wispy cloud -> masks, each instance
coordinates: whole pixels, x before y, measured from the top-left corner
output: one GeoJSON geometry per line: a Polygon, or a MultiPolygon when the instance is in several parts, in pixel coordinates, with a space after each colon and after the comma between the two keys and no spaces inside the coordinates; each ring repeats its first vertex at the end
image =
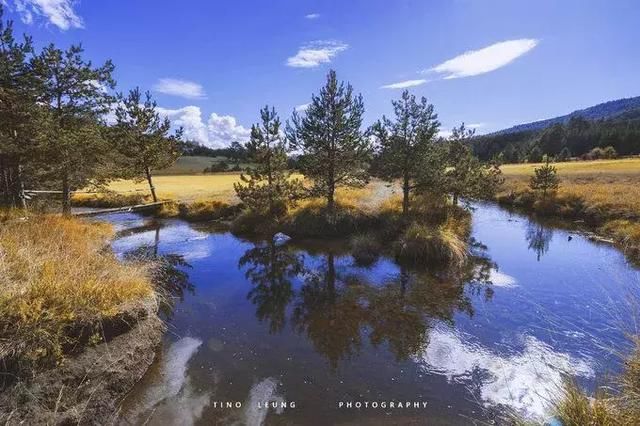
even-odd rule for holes
{"type": "MultiPolygon", "coordinates": [[[[34,15],[45,17],[49,22],[62,30],[67,30],[71,28],[84,28],[84,24],[82,18],[78,16],[74,10],[74,5],[75,1],[71,0],[14,0],[13,2],[15,9],[20,15],[22,21],[26,24],[32,24],[34,21],[34,15]]],[[[5,3],[5,1],[1,0],[0,2],[5,3]]]]}
{"type": "Polygon", "coordinates": [[[401,89],[418,86],[422,85],[428,82],[428,80],[424,79],[415,79],[413,80],[407,80],[394,83],[381,86],[382,89],[401,89]]]}
{"type": "Polygon", "coordinates": [[[318,13],[312,13],[305,15],[305,18],[310,20],[314,20],[320,18],[321,15],[318,13]]]}
{"type": "Polygon", "coordinates": [[[286,65],[291,67],[306,68],[312,68],[324,63],[330,63],[335,56],[348,48],[347,44],[337,41],[315,41],[302,46],[295,55],[287,59],[286,65]]]}
{"type": "Polygon", "coordinates": [[[490,72],[505,66],[512,62],[519,57],[527,53],[538,45],[539,40],[533,39],[518,39],[499,42],[478,50],[468,51],[425,71],[445,74],[444,79],[450,79],[474,76],[490,72]]]}
{"type": "Polygon", "coordinates": [[[169,78],[162,78],[157,81],[153,88],[154,91],[162,93],[181,97],[189,99],[200,99],[206,97],[206,95],[201,85],[197,83],[185,80],[169,78]]]}
{"type": "Polygon", "coordinates": [[[486,123],[485,123],[479,122],[481,123],[471,123],[466,125],[466,127],[473,129],[477,129],[482,128],[486,126],[486,123]]]}
{"type": "Polygon", "coordinates": [[[306,111],[307,109],[310,105],[310,103],[304,103],[306,104],[302,104],[295,107],[295,111],[299,112],[306,111]]]}

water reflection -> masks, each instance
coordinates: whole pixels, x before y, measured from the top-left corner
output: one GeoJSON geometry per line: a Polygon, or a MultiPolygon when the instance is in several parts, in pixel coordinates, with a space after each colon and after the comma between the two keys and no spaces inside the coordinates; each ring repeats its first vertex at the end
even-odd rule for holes
{"type": "Polygon", "coordinates": [[[542,256],[546,254],[549,250],[550,243],[553,236],[553,232],[552,228],[543,226],[543,225],[532,221],[528,223],[525,237],[528,244],[528,248],[536,253],[537,260],[540,261],[542,256]]]}
{"type": "Polygon", "coordinates": [[[287,246],[269,242],[258,244],[246,251],[239,261],[239,265],[253,286],[246,297],[256,306],[256,317],[261,321],[268,321],[271,334],[281,332],[285,326],[288,306],[292,305],[291,322],[295,331],[306,336],[317,352],[322,353],[334,371],[341,360],[349,359],[358,354],[366,339],[375,347],[384,346],[400,361],[407,360],[422,350],[428,338],[428,331],[435,321],[453,323],[454,314],[460,312],[473,316],[473,307],[469,295],[482,292],[486,301],[492,298],[491,278],[496,266],[485,254],[486,247],[474,242],[471,256],[463,267],[452,270],[417,270],[399,266],[399,271],[387,276],[380,282],[376,283],[356,268],[337,268],[336,261],[338,257],[332,249],[305,265],[305,257],[287,246]],[[298,289],[294,289],[294,280],[299,280],[298,289]]]}
{"type": "Polygon", "coordinates": [[[244,269],[246,278],[253,284],[253,288],[248,293],[247,297],[256,307],[256,316],[261,321],[268,321],[270,333],[276,333],[282,330],[286,323],[286,309],[294,295],[292,280],[303,271],[303,255],[291,251],[288,247],[276,244],[272,241],[256,245],[245,252],[238,262],[239,268],[244,269]]]}

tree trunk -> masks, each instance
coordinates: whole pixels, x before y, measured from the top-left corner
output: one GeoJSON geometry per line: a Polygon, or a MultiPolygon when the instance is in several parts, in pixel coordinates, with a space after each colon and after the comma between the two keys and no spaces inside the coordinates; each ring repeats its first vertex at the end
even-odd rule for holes
{"type": "Polygon", "coordinates": [[[145,167],[145,172],[146,176],[150,189],[151,194],[152,196],[153,202],[157,202],[158,201],[155,190],[152,180],[151,172],[149,167],[145,167]]]}
{"type": "Polygon", "coordinates": [[[332,183],[329,186],[327,196],[327,206],[328,212],[332,219],[334,217],[335,205],[335,185],[336,184],[332,183]]]}
{"type": "Polygon", "coordinates": [[[63,215],[68,216],[71,214],[71,193],[69,183],[68,171],[64,170],[62,180],[62,211],[63,215]]]}
{"type": "Polygon", "coordinates": [[[403,195],[402,214],[404,219],[407,219],[409,214],[409,203],[410,187],[410,183],[409,178],[406,174],[403,179],[403,195]]]}
{"type": "Polygon", "coordinates": [[[18,201],[20,203],[20,207],[24,210],[28,209],[27,208],[24,184],[22,177],[22,165],[18,164],[16,168],[16,185],[17,189],[18,201]]]}

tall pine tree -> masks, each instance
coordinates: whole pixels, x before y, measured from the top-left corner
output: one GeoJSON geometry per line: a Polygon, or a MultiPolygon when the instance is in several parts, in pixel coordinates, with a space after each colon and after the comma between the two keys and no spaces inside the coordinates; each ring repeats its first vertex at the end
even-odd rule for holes
{"type": "Polygon", "coordinates": [[[116,86],[112,76],[114,67],[110,59],[98,68],[83,58],[83,47],[75,45],[64,51],[51,44],[45,48],[35,61],[35,70],[42,89],[41,102],[49,106],[49,112],[46,127],[47,133],[40,150],[46,155],[49,174],[60,184],[62,191],[62,209],[64,214],[70,214],[70,197],[73,189],[82,187],[101,176],[101,170],[106,169],[105,160],[110,147],[105,137],[102,117],[109,111],[113,98],[108,91],[116,86]]]}
{"type": "Polygon", "coordinates": [[[302,152],[301,170],[313,183],[312,192],[326,198],[328,214],[333,217],[335,210],[335,189],[341,186],[355,187],[365,185],[368,179],[367,165],[371,152],[371,145],[361,130],[364,107],[361,95],[354,95],[352,85],[338,82],[335,71],[331,70],[328,74],[325,86],[321,88],[318,95],[312,95],[312,100],[305,112],[300,114],[294,111],[291,122],[287,127],[287,136],[293,146],[302,152]]]}
{"type": "Polygon", "coordinates": [[[384,117],[372,127],[371,132],[376,139],[380,149],[379,158],[379,175],[388,180],[401,179],[403,194],[403,216],[407,216],[409,212],[410,195],[418,185],[418,176],[422,173],[425,166],[425,159],[434,149],[433,144],[440,125],[435,114],[433,105],[428,103],[424,97],[418,102],[414,95],[410,95],[408,91],[404,91],[400,100],[392,101],[395,117],[394,121],[384,117]]]}

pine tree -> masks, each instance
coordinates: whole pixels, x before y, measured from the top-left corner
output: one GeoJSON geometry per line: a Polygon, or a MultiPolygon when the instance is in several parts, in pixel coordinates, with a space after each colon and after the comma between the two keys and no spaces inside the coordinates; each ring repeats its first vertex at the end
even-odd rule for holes
{"type": "Polygon", "coordinates": [[[456,206],[462,197],[468,202],[480,198],[484,198],[492,195],[503,181],[500,169],[496,163],[483,164],[472,152],[470,142],[476,131],[467,129],[464,124],[452,130],[452,134],[447,143],[447,167],[445,173],[444,189],[452,196],[453,205],[456,206]]]}
{"type": "Polygon", "coordinates": [[[281,132],[281,122],[274,108],[265,107],[260,111],[261,123],[252,126],[250,140],[247,144],[246,148],[252,167],[247,168],[246,173],[241,175],[241,182],[233,184],[237,195],[248,208],[259,213],[267,213],[271,218],[276,218],[284,214],[289,206],[293,205],[301,195],[302,185],[298,179],[291,179],[291,173],[287,167],[287,159],[288,145],[281,132]]]}
{"type": "Polygon", "coordinates": [[[395,117],[394,121],[384,117],[372,127],[371,133],[376,139],[380,149],[378,173],[387,180],[401,179],[403,194],[403,216],[407,217],[409,211],[410,195],[418,186],[417,178],[425,166],[425,159],[433,149],[433,144],[440,124],[434,111],[433,105],[427,103],[427,99],[423,97],[418,103],[414,95],[410,95],[408,91],[404,91],[400,100],[392,101],[395,117]]]}
{"type": "Polygon", "coordinates": [[[31,59],[33,54],[32,40],[26,36],[21,43],[16,40],[13,33],[13,25],[11,21],[4,22],[2,4],[0,4],[0,186],[0,191],[3,195],[3,203],[8,206],[26,208],[26,198],[24,192],[24,171],[25,164],[34,166],[33,161],[37,158],[33,151],[38,133],[40,113],[40,108],[37,104],[37,85],[33,75],[31,59]]]}
{"type": "Polygon", "coordinates": [[[35,60],[34,68],[42,90],[41,102],[49,106],[46,127],[46,134],[40,149],[46,157],[50,176],[60,183],[62,191],[62,207],[64,215],[70,213],[70,197],[72,189],[84,187],[90,182],[104,177],[105,157],[110,150],[107,140],[104,136],[103,116],[109,111],[113,98],[107,91],[114,88],[115,82],[112,78],[114,67],[111,61],[107,60],[102,66],[96,67],[82,57],[83,49],[79,44],[63,51],[51,44],[45,48],[35,60]]]}
{"type": "Polygon", "coordinates": [[[558,161],[567,161],[570,159],[571,155],[569,148],[566,146],[564,146],[560,152],[558,156],[558,161]]]}
{"type": "Polygon", "coordinates": [[[555,166],[553,166],[547,157],[546,162],[541,166],[534,169],[534,175],[530,179],[530,188],[535,191],[541,191],[545,200],[548,192],[557,190],[559,186],[559,180],[555,166]]]}
{"type": "Polygon", "coordinates": [[[119,95],[119,103],[115,110],[116,122],[113,133],[119,144],[119,151],[123,156],[125,173],[125,177],[146,179],[154,202],[158,201],[152,178],[152,171],[168,167],[180,156],[178,142],[182,133],[181,129],[174,135],[169,135],[171,124],[168,118],[161,118],[157,110],[157,104],[152,98],[149,92],[145,93],[143,101],[141,91],[137,87],[129,92],[128,96],[119,95]]]}
{"type": "Polygon", "coordinates": [[[341,186],[356,187],[365,185],[368,179],[367,165],[371,155],[371,144],[361,131],[364,107],[361,95],[354,95],[352,86],[343,82],[338,83],[335,71],[331,70],[328,74],[326,83],[318,95],[313,95],[311,103],[303,114],[293,113],[292,121],[287,127],[287,136],[293,147],[302,150],[301,172],[313,182],[312,192],[326,198],[328,214],[333,217],[335,210],[335,189],[341,186]]]}

